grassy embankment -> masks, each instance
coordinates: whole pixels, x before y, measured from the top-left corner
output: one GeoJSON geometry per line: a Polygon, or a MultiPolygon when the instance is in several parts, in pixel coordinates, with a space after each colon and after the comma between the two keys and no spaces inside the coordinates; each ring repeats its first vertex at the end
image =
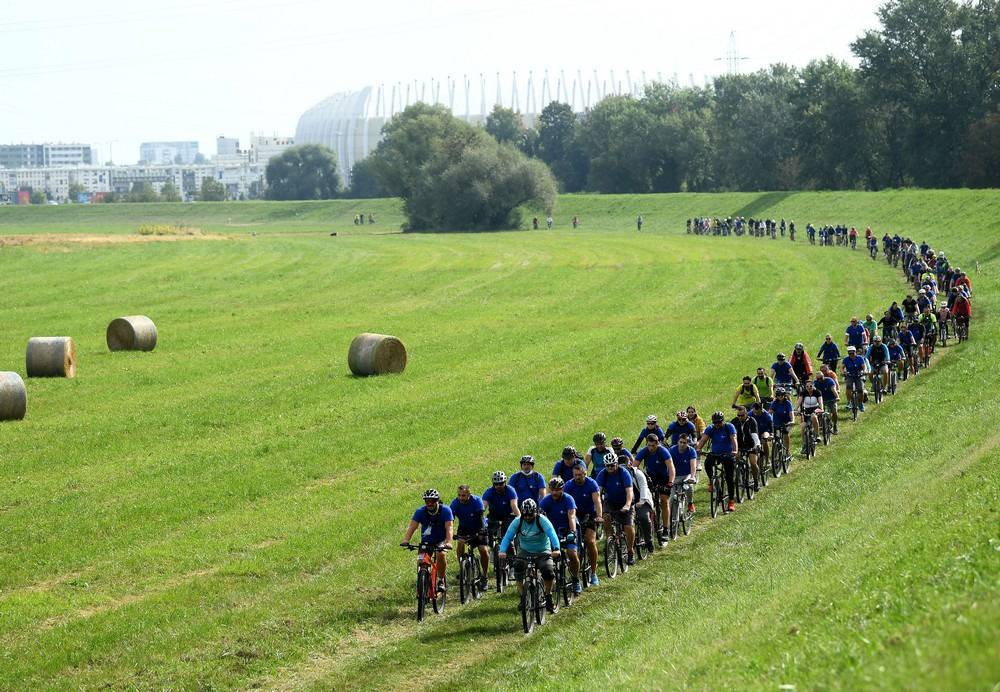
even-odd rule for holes
{"type": "MultiPolygon", "coordinates": [[[[206,217],[167,220],[245,236],[229,242],[65,247],[65,254],[9,247],[0,252],[7,299],[0,308],[0,369],[23,370],[23,344],[30,335],[73,334],[79,342],[80,374],[72,381],[29,381],[29,418],[0,426],[0,686],[284,686],[459,686],[471,679],[499,686],[547,686],[555,670],[567,686],[902,687],[989,688],[999,680],[997,413],[995,360],[1000,194],[961,192],[560,198],[558,222],[580,213],[584,226],[576,233],[361,237],[249,237],[205,204],[206,217]],[[980,259],[973,342],[947,350],[930,369],[805,464],[728,519],[701,522],[697,533],[580,601],[527,640],[518,633],[514,598],[493,596],[418,627],[411,619],[411,557],[393,546],[426,485],[449,491],[461,480],[484,486],[493,468],[512,469],[523,451],[551,461],[566,442],[583,447],[595,429],[630,437],[650,410],[664,415],[691,401],[707,412],[725,405],[740,375],[801,339],[814,348],[826,331],[841,330],[849,314],[873,310],[904,291],[895,273],[857,253],[758,240],[678,237],[688,215],[738,212],[821,222],[842,220],[926,238],[966,267],[980,259]],[[351,336],[367,329],[399,334],[411,349],[411,363],[404,376],[363,380],[348,377],[344,357],[351,336]],[[112,316],[149,313],[160,326],[161,346],[152,354],[108,354],[102,331],[112,316]],[[627,233],[640,210],[651,234],[627,233]]],[[[54,221],[0,212],[0,233],[73,231],[71,214],[54,221]]],[[[127,232],[152,219],[122,204],[115,218],[80,220],[86,232],[127,232]]],[[[326,212],[314,211],[308,230],[326,230],[326,212]]],[[[260,230],[296,230],[278,219],[260,230]]]]}

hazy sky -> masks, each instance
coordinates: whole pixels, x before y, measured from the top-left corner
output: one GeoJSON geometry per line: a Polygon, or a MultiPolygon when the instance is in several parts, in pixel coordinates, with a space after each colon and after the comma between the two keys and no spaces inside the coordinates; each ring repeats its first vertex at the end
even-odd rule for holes
{"type": "Polygon", "coordinates": [[[866,29],[876,27],[876,0],[774,0],[758,3],[718,0],[678,3],[667,0],[504,0],[372,0],[348,5],[326,0],[175,0],[94,0],[88,1],[5,2],[0,23],[0,142],[78,141],[95,144],[107,160],[111,145],[116,163],[135,163],[141,140],[199,140],[203,153],[214,154],[216,135],[238,136],[244,145],[250,132],[292,135],[301,112],[334,92],[355,90],[374,83],[470,76],[536,72],[608,71],[671,75],[678,72],[681,83],[724,72],[730,31],[735,31],[744,71],[779,61],[799,65],[828,54],[851,61],[849,43],[866,29]]]}

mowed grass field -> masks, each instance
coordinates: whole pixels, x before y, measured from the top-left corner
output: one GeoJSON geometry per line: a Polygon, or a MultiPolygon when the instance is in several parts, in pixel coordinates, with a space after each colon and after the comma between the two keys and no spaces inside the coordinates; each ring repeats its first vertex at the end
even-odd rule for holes
{"type": "MultiPolygon", "coordinates": [[[[560,197],[556,231],[488,234],[327,236],[326,230],[354,229],[348,203],[0,208],[0,234],[133,234],[140,223],[184,223],[227,237],[210,241],[124,243],[47,242],[1,249],[0,370],[24,371],[24,345],[31,335],[73,335],[80,355],[76,380],[29,380],[29,414],[23,422],[0,424],[0,687],[533,688],[905,688],[992,689],[1000,680],[1000,471],[996,357],[1000,192],[912,192],[560,197]],[[925,372],[856,424],[845,423],[835,443],[727,518],[709,521],[702,501],[696,532],[614,581],[606,580],[527,639],[519,631],[514,594],[492,595],[417,626],[412,617],[413,556],[395,547],[424,487],[439,487],[449,499],[459,482],[483,489],[497,467],[512,472],[521,453],[533,453],[546,473],[565,443],[585,447],[596,429],[632,440],[650,411],[664,417],[692,402],[705,414],[727,407],[740,376],[801,340],[814,351],[826,332],[841,333],[850,315],[881,309],[906,289],[897,271],[847,250],[768,240],[684,236],[685,217],[728,212],[871,226],[926,239],[974,275],[973,341],[946,349],[925,372]],[[410,365],[402,376],[356,379],[346,370],[346,346],[361,330],[397,334],[410,348],[410,365]],[[112,317],[146,313],[158,324],[161,342],[153,354],[107,353],[103,331],[112,317]],[[634,233],[635,214],[643,213],[648,232],[634,233]],[[581,230],[566,230],[571,215],[581,216],[581,230]],[[192,209],[183,220],[164,206],[192,209]]],[[[356,203],[398,227],[397,202],[356,203]]]]}

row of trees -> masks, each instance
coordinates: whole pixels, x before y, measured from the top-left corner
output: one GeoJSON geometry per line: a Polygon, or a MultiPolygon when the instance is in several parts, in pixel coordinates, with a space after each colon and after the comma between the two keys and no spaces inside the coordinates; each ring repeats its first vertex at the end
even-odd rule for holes
{"type": "MultiPolygon", "coordinates": [[[[109,192],[102,197],[104,203],[137,203],[166,202],[170,203],[183,201],[181,193],[172,181],[168,181],[162,185],[159,191],[150,183],[146,181],[134,181],[128,192],[109,192]]],[[[227,192],[224,184],[210,177],[204,177],[200,188],[195,196],[196,201],[225,201],[227,197],[227,192]]],[[[69,185],[68,198],[70,203],[76,202],[81,194],[85,193],[85,189],[81,184],[74,183],[69,185]]]]}

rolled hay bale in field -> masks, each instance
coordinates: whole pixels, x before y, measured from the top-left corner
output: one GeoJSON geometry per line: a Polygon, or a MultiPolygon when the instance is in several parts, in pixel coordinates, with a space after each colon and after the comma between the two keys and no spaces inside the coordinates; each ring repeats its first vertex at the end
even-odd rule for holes
{"type": "Polygon", "coordinates": [[[14,372],[0,372],[0,421],[19,420],[23,419],[26,413],[27,401],[26,386],[20,375],[14,372]]]}
{"type": "Polygon", "coordinates": [[[363,376],[378,375],[403,372],[407,362],[407,355],[405,347],[399,339],[393,336],[371,333],[363,333],[354,338],[350,346],[348,356],[348,363],[351,371],[356,375],[363,376]]]}
{"type": "Polygon", "coordinates": [[[106,335],[108,348],[112,351],[153,351],[157,342],[157,328],[151,319],[142,315],[135,315],[114,319],[108,326],[106,335]]]}
{"type": "Polygon", "coordinates": [[[64,377],[71,378],[75,376],[76,362],[76,351],[72,337],[34,337],[29,339],[26,352],[26,369],[28,377],[64,377]]]}

